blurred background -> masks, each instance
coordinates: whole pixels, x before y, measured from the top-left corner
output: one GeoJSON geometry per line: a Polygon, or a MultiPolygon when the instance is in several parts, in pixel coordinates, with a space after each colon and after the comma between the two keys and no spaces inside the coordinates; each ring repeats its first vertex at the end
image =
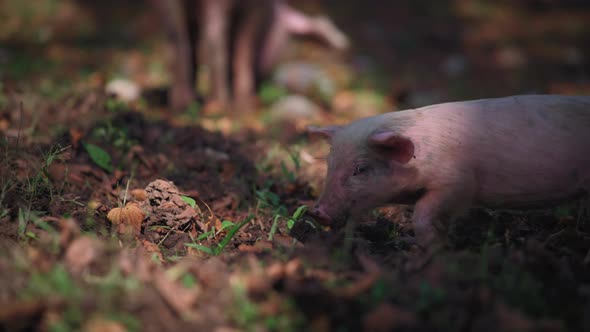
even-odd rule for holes
{"type": "MultiPolygon", "coordinates": [[[[425,1],[345,0],[251,1],[213,0],[144,1],[40,0],[33,2],[5,0],[0,3],[0,129],[8,138],[50,143],[67,134],[73,142],[92,129],[98,119],[105,119],[119,111],[134,110],[151,119],[170,119],[175,126],[198,126],[262,144],[281,144],[287,149],[305,146],[305,126],[348,122],[356,118],[448,101],[538,93],[590,95],[590,2],[581,0],[549,0],[487,1],[481,0],[425,1]],[[214,86],[220,81],[241,82],[245,71],[235,71],[235,59],[241,60],[253,56],[251,68],[257,83],[246,99],[221,104],[214,86]],[[274,44],[274,58],[266,62],[263,38],[252,38],[245,53],[231,41],[239,39],[240,32],[256,31],[250,23],[260,21],[258,35],[277,30],[277,23],[293,22],[284,30],[300,29],[299,33],[277,33],[282,43],[274,44]],[[217,24],[211,16],[222,4],[238,8],[217,17],[228,27],[229,35],[199,38],[217,24]],[[226,37],[225,68],[220,71],[210,70],[224,54],[213,44],[226,37]],[[190,49],[185,61],[205,63],[196,68],[182,61],[182,47],[190,49]],[[179,42],[182,33],[197,41],[197,45],[187,46],[179,42]],[[180,108],[170,99],[176,89],[181,92],[180,108]],[[288,15],[282,16],[277,4],[289,6],[288,15]],[[196,2],[202,6],[200,19],[195,10],[196,2]],[[170,22],[185,30],[172,31],[170,22]],[[312,26],[302,33],[300,26],[312,26]],[[177,86],[184,79],[187,86],[177,86]],[[196,32],[191,29],[201,22],[196,32]]],[[[312,143],[306,166],[296,172],[313,187],[316,195],[322,183],[325,164],[313,161],[327,152],[326,145],[312,143]]]]}
{"type": "MultiPolygon", "coordinates": [[[[321,96],[307,95],[324,110],[349,113],[354,117],[385,110],[413,107],[439,102],[462,99],[533,93],[588,94],[590,90],[590,2],[582,0],[530,0],[508,1],[460,0],[448,1],[374,0],[362,1],[346,0],[299,0],[288,3],[306,14],[327,16],[349,37],[351,47],[345,52],[336,51],[313,40],[296,38],[281,55],[272,75],[266,76],[258,90],[258,97],[268,104],[285,92],[280,85],[287,85],[286,89],[306,89],[305,84],[316,84],[321,87],[321,96]],[[290,86],[284,82],[285,75],[305,76],[297,84],[305,86],[290,86]]],[[[114,79],[126,79],[143,90],[167,87],[172,77],[167,68],[167,44],[159,13],[146,1],[39,0],[34,2],[5,0],[0,3],[0,90],[4,95],[33,91],[57,99],[75,91],[103,88],[114,79]]],[[[0,106],[7,107],[5,96],[0,106]]]]}

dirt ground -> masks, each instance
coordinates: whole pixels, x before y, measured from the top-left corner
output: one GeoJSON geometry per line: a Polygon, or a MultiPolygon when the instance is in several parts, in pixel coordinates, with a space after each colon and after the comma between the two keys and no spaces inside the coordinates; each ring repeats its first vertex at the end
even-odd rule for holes
{"type": "Polygon", "coordinates": [[[200,101],[181,113],[166,109],[162,91],[170,79],[165,66],[166,46],[150,9],[108,1],[99,6],[89,1],[44,0],[29,8],[15,0],[0,5],[0,331],[390,331],[590,331],[590,220],[586,201],[541,211],[518,212],[475,210],[449,230],[450,246],[426,261],[420,250],[402,240],[413,236],[410,205],[382,208],[351,229],[335,231],[317,224],[302,208],[311,206],[321,190],[328,145],[305,136],[304,126],[347,122],[355,118],[437,102],[528,93],[590,94],[590,7],[583,1],[446,1],[301,1],[296,4],[308,12],[329,14],[352,39],[354,47],[348,54],[338,54],[310,41],[297,41],[286,51],[285,60],[317,65],[335,89],[329,96],[307,93],[304,98],[317,107],[312,117],[279,117],[278,103],[296,92],[278,88],[269,80],[260,93],[258,110],[252,114],[228,114],[200,101]],[[117,77],[135,82],[146,92],[141,99],[127,103],[105,94],[105,85],[117,77]]]}

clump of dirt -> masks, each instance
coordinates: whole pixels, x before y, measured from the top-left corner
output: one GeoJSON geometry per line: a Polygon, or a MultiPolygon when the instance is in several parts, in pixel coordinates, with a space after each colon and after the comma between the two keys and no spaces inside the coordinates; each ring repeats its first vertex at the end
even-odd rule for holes
{"type": "Polygon", "coordinates": [[[197,205],[193,203],[194,207],[186,201],[191,198],[183,196],[172,182],[161,180],[157,180],[150,183],[145,189],[146,195],[146,199],[140,203],[140,208],[147,213],[143,226],[145,237],[152,242],[161,244],[168,249],[174,248],[178,251],[184,251],[184,243],[190,242],[189,232],[196,235],[203,232],[199,225],[205,227],[204,222],[204,217],[197,205]]]}

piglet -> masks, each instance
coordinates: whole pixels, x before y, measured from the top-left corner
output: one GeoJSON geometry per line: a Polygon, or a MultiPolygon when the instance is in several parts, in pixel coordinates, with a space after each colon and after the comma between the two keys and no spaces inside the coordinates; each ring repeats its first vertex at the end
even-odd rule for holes
{"type": "Polygon", "coordinates": [[[588,194],[590,187],[590,96],[523,95],[503,98],[446,103],[415,109],[388,113],[358,120],[348,125],[309,129],[309,133],[327,138],[331,144],[325,188],[312,212],[326,224],[350,218],[356,219],[371,209],[388,204],[414,204],[413,225],[417,242],[426,248],[445,239],[440,230],[445,230],[449,222],[474,206],[515,209],[546,208],[588,194]]]}

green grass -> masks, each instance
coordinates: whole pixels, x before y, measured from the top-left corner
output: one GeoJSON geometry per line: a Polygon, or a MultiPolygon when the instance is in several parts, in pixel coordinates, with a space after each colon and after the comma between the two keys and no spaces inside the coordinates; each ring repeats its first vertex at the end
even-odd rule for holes
{"type": "MultiPolygon", "coordinates": [[[[197,239],[193,239],[193,242],[189,243],[185,243],[185,246],[199,250],[203,252],[212,256],[216,256],[220,254],[226,247],[241,228],[250,222],[254,217],[253,215],[249,215],[244,221],[238,224],[234,224],[226,221],[225,227],[230,229],[229,230],[226,235],[218,244],[211,247],[208,247],[197,243],[197,239]]],[[[224,229],[225,228],[221,228],[220,232],[224,229]]]]}
{"type": "MultiPolygon", "coordinates": [[[[229,311],[231,319],[239,329],[246,331],[258,331],[262,330],[271,331],[283,331],[288,332],[301,331],[305,330],[305,319],[302,314],[298,311],[294,301],[288,297],[280,297],[279,308],[275,314],[266,314],[258,303],[250,299],[244,286],[242,283],[236,282],[232,286],[234,300],[233,305],[229,311]]],[[[273,292],[267,296],[267,300],[273,296],[279,296],[273,292]]]]}
{"type": "Polygon", "coordinates": [[[58,316],[49,326],[49,331],[69,331],[80,330],[84,323],[98,313],[102,316],[121,323],[130,331],[139,331],[139,321],[129,314],[118,310],[121,302],[121,294],[126,294],[140,289],[139,281],[134,278],[126,278],[116,269],[112,269],[104,276],[87,275],[84,282],[74,279],[62,264],[57,263],[47,272],[33,271],[30,275],[27,285],[19,294],[22,300],[54,299],[64,302],[63,310],[57,312],[58,316]],[[92,308],[88,308],[88,305],[83,305],[90,296],[93,300],[92,308]]]}

